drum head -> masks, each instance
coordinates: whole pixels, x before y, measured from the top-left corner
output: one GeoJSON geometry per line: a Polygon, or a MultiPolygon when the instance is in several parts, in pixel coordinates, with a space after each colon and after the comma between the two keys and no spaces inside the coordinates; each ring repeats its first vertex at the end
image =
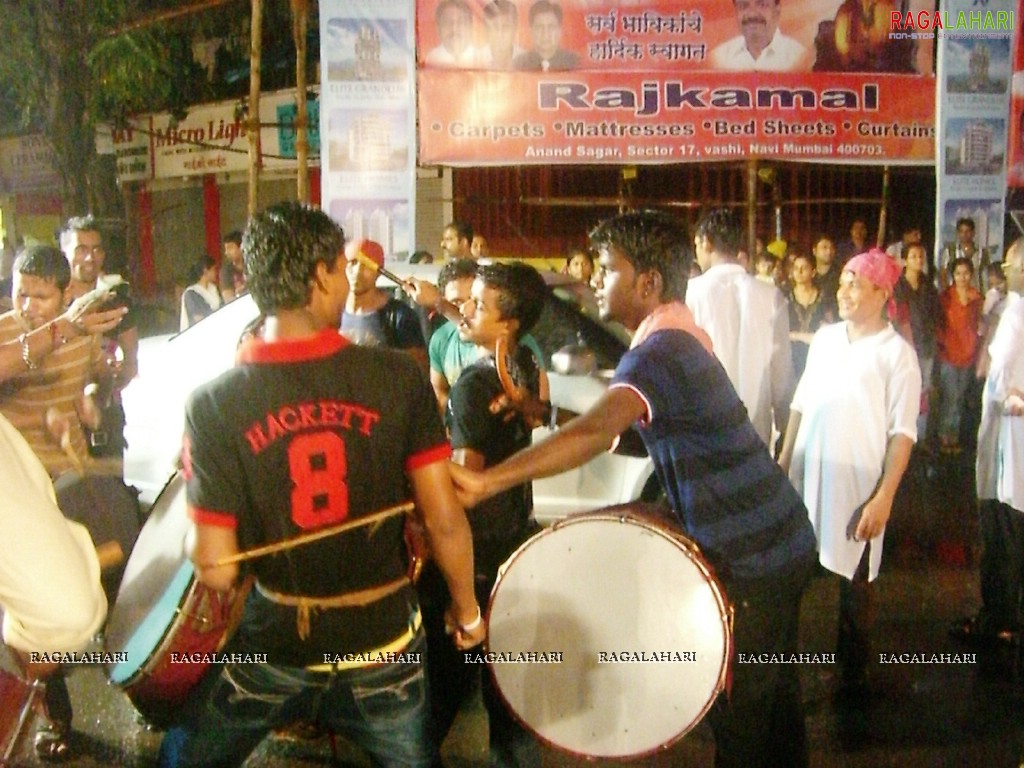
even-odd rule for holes
{"type": "Polygon", "coordinates": [[[724,685],[731,643],[728,613],[723,594],[697,551],[688,541],[656,524],[627,517],[594,515],[568,519],[528,540],[503,566],[490,600],[488,650],[491,673],[504,700],[516,717],[545,743],[576,755],[598,758],[634,758],[650,754],[678,740],[701,720],[724,685]]]}
{"type": "Polygon", "coordinates": [[[116,601],[110,613],[105,634],[107,651],[128,653],[127,661],[113,666],[110,676],[113,683],[122,685],[130,681],[150,657],[174,619],[181,599],[191,583],[193,571],[186,554],[186,538],[190,528],[186,510],[185,482],[179,473],[168,484],[157,499],[139,536],[125,570],[116,601]]]}

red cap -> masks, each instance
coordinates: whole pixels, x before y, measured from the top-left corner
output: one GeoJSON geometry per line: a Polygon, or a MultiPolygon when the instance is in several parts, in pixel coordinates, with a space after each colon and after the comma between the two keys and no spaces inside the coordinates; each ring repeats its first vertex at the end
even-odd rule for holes
{"type": "Polygon", "coordinates": [[[350,242],[346,248],[346,254],[350,260],[362,256],[370,259],[380,267],[384,267],[384,254],[382,246],[378,243],[374,241],[362,239],[350,242]]]}

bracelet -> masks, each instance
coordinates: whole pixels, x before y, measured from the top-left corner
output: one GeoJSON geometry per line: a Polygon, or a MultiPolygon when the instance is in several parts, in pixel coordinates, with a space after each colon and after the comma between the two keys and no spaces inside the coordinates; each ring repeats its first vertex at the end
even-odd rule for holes
{"type": "Polygon", "coordinates": [[[476,616],[474,620],[467,624],[459,624],[459,630],[464,633],[469,633],[477,629],[482,623],[482,612],[478,603],[476,610],[476,616]]]}
{"type": "Polygon", "coordinates": [[[39,367],[39,363],[32,360],[27,335],[27,333],[22,333],[19,339],[21,346],[21,357],[28,370],[35,370],[39,367]]]}
{"type": "Polygon", "coordinates": [[[549,429],[553,431],[558,429],[558,406],[552,403],[550,409],[550,414],[548,424],[549,429]]]}

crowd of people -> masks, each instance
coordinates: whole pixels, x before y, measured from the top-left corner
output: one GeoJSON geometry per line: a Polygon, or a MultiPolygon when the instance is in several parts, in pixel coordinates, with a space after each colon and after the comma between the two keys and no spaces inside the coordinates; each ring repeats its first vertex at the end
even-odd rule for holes
{"type": "MultiPolygon", "coordinates": [[[[873,604],[885,533],[898,488],[915,451],[929,461],[959,455],[977,433],[977,475],[983,541],[981,610],[952,627],[954,636],[971,643],[1013,642],[1019,631],[1024,575],[1024,418],[1024,304],[1010,290],[1001,262],[988,263],[973,242],[973,221],[958,221],[958,240],[933,267],[919,229],[909,227],[887,251],[871,246],[864,220],[853,221],[848,242],[820,234],[803,248],[777,240],[749,255],[733,211],[706,211],[692,231],[668,213],[626,212],[600,223],[566,259],[565,274],[589,287],[596,312],[633,332],[605,394],[584,414],[555,413],[548,399],[546,358],[530,334],[547,296],[543,279],[527,264],[489,261],[486,240],[466,222],[452,221],[442,232],[438,283],[410,278],[396,297],[376,285],[386,251],[373,240],[352,240],[322,211],[286,202],[272,207],[223,239],[223,258],[200,257],[181,300],[181,330],[248,292],[263,321],[239,348],[235,367],[190,395],[182,458],[197,580],[214,591],[231,593],[245,574],[255,578],[225,654],[266,654],[264,665],[229,662],[213,667],[162,741],[161,766],[240,765],[269,732],[299,723],[347,736],[382,765],[437,766],[440,746],[466,696],[482,684],[492,766],[540,766],[538,741],[504,707],[490,677],[461,655],[485,640],[483,609],[505,558],[535,533],[530,480],[563,472],[617,446],[641,443],[653,462],[676,524],[700,546],[732,602],[734,653],[796,653],[801,597],[815,574],[839,581],[837,702],[856,717],[870,707],[873,604]],[[241,568],[238,559],[269,545],[277,552],[241,568]],[[307,543],[304,534],[339,525],[339,535],[307,543]],[[546,440],[531,445],[534,427],[558,426],[546,440]],[[369,535],[349,531],[372,521],[369,535]]],[[[0,449],[25,493],[0,508],[0,521],[39,517],[34,537],[64,541],[66,571],[76,580],[76,610],[47,619],[28,598],[25,580],[0,583],[5,642],[17,653],[82,649],[105,613],[95,554],[78,527],[58,521],[50,482],[69,470],[120,472],[123,420],[117,393],[136,374],[137,334],[130,302],[114,293],[118,280],[105,274],[102,235],[93,219],[71,219],[55,248],[31,245],[12,262],[13,310],[0,318],[0,449]]],[[[729,697],[720,697],[708,714],[720,766],[802,766],[808,762],[799,677],[795,665],[736,665],[729,697]]],[[[35,741],[41,758],[67,757],[73,710],[60,669],[25,664],[24,677],[46,679],[46,720],[35,741]]],[[[24,573],[42,583],[51,576],[46,559],[33,556],[24,573]]]]}

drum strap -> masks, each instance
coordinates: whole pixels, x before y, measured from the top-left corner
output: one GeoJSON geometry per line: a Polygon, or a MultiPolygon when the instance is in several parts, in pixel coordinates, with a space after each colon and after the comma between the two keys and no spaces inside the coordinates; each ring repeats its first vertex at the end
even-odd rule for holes
{"type": "Polygon", "coordinates": [[[340,595],[327,597],[316,597],[284,594],[273,591],[257,581],[254,586],[262,596],[274,603],[297,608],[296,626],[299,638],[304,641],[309,637],[311,614],[315,611],[336,608],[361,607],[385,598],[411,583],[408,576],[404,575],[394,580],[375,587],[344,593],[340,595]]]}

